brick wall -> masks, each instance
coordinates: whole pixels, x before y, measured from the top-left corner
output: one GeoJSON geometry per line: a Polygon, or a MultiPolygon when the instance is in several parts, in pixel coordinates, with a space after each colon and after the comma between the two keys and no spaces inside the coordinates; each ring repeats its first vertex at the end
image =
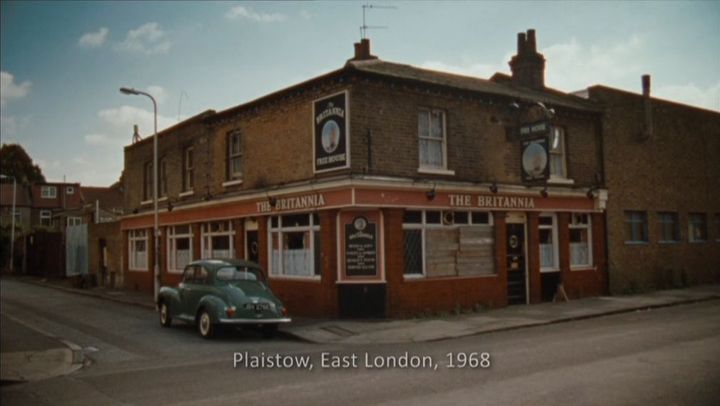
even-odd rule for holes
{"type": "Polygon", "coordinates": [[[122,286],[123,268],[123,251],[122,234],[120,230],[120,222],[96,223],[91,223],[88,223],[88,267],[89,273],[97,275],[98,281],[103,285],[113,287],[117,287],[122,286]],[[102,253],[99,240],[104,238],[107,258],[106,259],[107,264],[104,276],[102,266],[102,253]]]}
{"type": "Polygon", "coordinates": [[[605,167],[609,192],[607,219],[610,290],[617,293],[720,281],[720,237],[714,223],[716,214],[720,213],[720,191],[717,180],[720,176],[720,159],[716,156],[720,148],[720,113],[657,100],[652,101],[654,133],[646,140],[641,139],[643,128],[643,98],[639,95],[597,86],[590,89],[590,97],[603,102],[607,106],[603,124],[605,167]],[[648,244],[625,244],[624,210],[647,211],[649,238],[648,244]],[[678,243],[660,243],[659,211],[678,212],[681,237],[678,243]],[[688,243],[688,215],[691,211],[705,213],[708,221],[709,241],[702,243],[688,243]]]}

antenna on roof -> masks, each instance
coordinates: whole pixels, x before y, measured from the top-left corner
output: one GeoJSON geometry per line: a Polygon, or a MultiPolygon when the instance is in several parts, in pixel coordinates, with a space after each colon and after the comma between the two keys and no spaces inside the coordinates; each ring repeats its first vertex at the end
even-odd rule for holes
{"type": "Polygon", "coordinates": [[[183,95],[187,98],[189,99],[189,95],[183,90],[181,90],[179,99],[178,110],[178,114],[177,121],[180,122],[181,117],[181,113],[182,101],[183,95]]]}
{"type": "Polygon", "coordinates": [[[367,4],[362,5],[363,13],[363,23],[360,27],[360,31],[361,39],[366,39],[366,33],[367,29],[384,29],[389,28],[386,26],[368,26],[366,22],[366,11],[369,9],[398,9],[394,6],[390,6],[367,4]]]}

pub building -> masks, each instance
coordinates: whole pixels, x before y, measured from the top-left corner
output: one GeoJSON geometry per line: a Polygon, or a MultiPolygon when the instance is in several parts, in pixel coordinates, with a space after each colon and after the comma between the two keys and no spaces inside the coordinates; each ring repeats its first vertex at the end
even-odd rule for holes
{"type": "MultiPolygon", "coordinates": [[[[267,271],[270,286],[294,315],[333,317],[410,317],[423,313],[552,301],[560,284],[569,298],[603,294],[607,288],[604,242],[606,191],[603,187],[601,143],[601,109],[592,101],[544,87],[545,58],[536,51],[535,31],[518,34],[518,52],[510,62],[512,75],[497,74],[488,80],[434,71],[384,61],[371,54],[367,38],[355,44],[355,55],[342,68],[238,106],[220,112],[209,110],[159,133],[160,256],[161,284],[179,283],[184,266],[192,259],[234,257],[256,261],[267,271]]],[[[122,221],[126,288],[153,291],[152,136],[125,147],[125,215],[122,221]]]]}

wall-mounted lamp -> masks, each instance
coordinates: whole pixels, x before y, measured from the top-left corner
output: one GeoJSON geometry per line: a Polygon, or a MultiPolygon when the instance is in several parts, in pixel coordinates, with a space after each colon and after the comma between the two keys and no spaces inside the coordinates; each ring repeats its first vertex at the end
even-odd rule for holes
{"type": "Polygon", "coordinates": [[[548,197],[548,190],[547,186],[541,190],[540,193],[541,197],[546,198],[548,197]]]}
{"type": "Polygon", "coordinates": [[[489,188],[490,192],[494,193],[494,194],[498,193],[498,187],[496,182],[494,181],[493,181],[489,188]]]}
{"type": "Polygon", "coordinates": [[[174,208],[174,207],[171,201],[168,198],[167,208],[168,212],[172,212],[174,208]]]}
{"type": "Polygon", "coordinates": [[[593,200],[595,197],[594,191],[598,191],[600,189],[599,186],[593,186],[589,188],[586,194],[587,198],[593,200]]]}
{"type": "Polygon", "coordinates": [[[137,214],[139,213],[139,209],[138,208],[134,208],[132,212],[133,214],[137,214]]]}
{"type": "Polygon", "coordinates": [[[436,197],[435,185],[433,185],[432,189],[426,192],[426,198],[431,201],[436,197]]]}

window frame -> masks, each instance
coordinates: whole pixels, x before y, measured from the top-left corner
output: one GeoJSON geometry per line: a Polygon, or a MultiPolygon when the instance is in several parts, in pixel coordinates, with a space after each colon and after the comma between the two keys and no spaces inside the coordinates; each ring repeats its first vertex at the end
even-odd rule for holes
{"type": "Polygon", "coordinates": [[[226,140],[226,181],[237,181],[243,179],[243,163],[244,152],[242,142],[242,132],[239,130],[232,130],[227,133],[226,140]],[[234,171],[235,168],[232,161],[236,159],[239,159],[239,171],[234,171]],[[237,137],[237,143],[233,144],[233,138],[237,137]],[[233,151],[233,145],[237,145],[237,151],[233,151]]]}
{"type": "MultiPolygon", "coordinates": [[[[624,234],[626,231],[625,225],[626,227],[629,223],[633,224],[635,223],[639,223],[641,227],[641,234],[644,234],[645,240],[631,239],[636,236],[634,234],[634,229],[631,225],[631,236],[624,235],[624,243],[627,245],[644,245],[649,244],[648,219],[647,211],[637,210],[623,210],[623,216],[624,234]],[[633,219],[628,220],[628,215],[631,215],[636,214],[640,215],[640,222],[633,219]]],[[[639,236],[642,237],[643,235],[639,236]]]]}
{"type": "Polygon", "coordinates": [[[82,224],[82,217],[74,216],[69,216],[67,217],[66,218],[66,226],[73,226],[82,224]]]}
{"type": "MultiPolygon", "coordinates": [[[[553,267],[543,267],[542,262],[540,262],[540,273],[548,273],[561,271],[561,268],[559,258],[559,243],[558,224],[557,213],[540,213],[538,217],[538,237],[540,230],[547,229],[551,230],[553,257],[553,267]],[[552,224],[548,225],[540,223],[540,218],[551,218],[552,224]]],[[[542,239],[538,238],[538,243],[540,245],[542,239]]],[[[539,245],[537,249],[540,249],[539,245]]],[[[569,237],[568,242],[569,244],[569,237]]]]}
{"type": "Polygon", "coordinates": [[[688,242],[693,243],[704,243],[708,241],[708,234],[707,217],[706,213],[696,212],[689,212],[688,215],[688,242]],[[703,228],[700,228],[702,235],[700,240],[695,238],[693,226],[698,224],[703,228]],[[692,218],[696,216],[703,221],[699,223],[694,222],[692,218]]]}
{"type": "Polygon", "coordinates": [[[73,195],[75,191],[75,188],[72,186],[67,186],[65,190],[66,195],[73,195]]]}
{"type": "Polygon", "coordinates": [[[549,181],[565,181],[570,180],[568,173],[567,160],[567,137],[565,128],[561,126],[551,126],[551,136],[549,142],[548,149],[549,181]],[[553,173],[554,165],[552,164],[553,156],[559,156],[561,161],[562,174],[560,175],[553,173]],[[553,142],[556,132],[559,136],[560,139],[558,143],[559,152],[555,152],[553,148],[553,142]]]}
{"type": "Polygon", "coordinates": [[[318,232],[318,239],[317,243],[321,243],[320,238],[320,222],[317,213],[285,213],[274,216],[269,216],[267,220],[268,254],[268,277],[274,279],[289,279],[320,280],[322,276],[322,268],[319,269],[320,273],[317,273],[322,255],[316,246],[315,236],[318,232]],[[284,260],[283,251],[284,251],[283,236],[286,233],[294,233],[296,232],[308,232],[310,236],[307,249],[310,253],[312,266],[312,271],[310,275],[297,275],[285,274],[284,260]],[[286,226],[282,223],[283,217],[293,215],[308,215],[308,225],[290,226],[286,226]],[[278,262],[277,268],[273,261],[274,241],[273,234],[277,234],[278,250],[277,248],[278,262]]]}
{"type": "Polygon", "coordinates": [[[674,211],[659,211],[657,214],[657,222],[659,229],[659,235],[658,244],[674,244],[678,243],[682,241],[682,236],[681,232],[678,212],[674,211]],[[667,239],[665,233],[665,224],[671,224],[674,228],[674,234],[671,239],[667,239]],[[672,220],[671,222],[665,221],[668,215],[672,220]]]}
{"type": "Polygon", "coordinates": [[[41,226],[45,226],[50,227],[52,226],[52,210],[40,210],[39,213],[39,222],[41,226]],[[47,220],[47,224],[44,224],[44,220],[47,220]]]}
{"type": "Polygon", "coordinates": [[[206,254],[214,252],[213,251],[212,237],[227,237],[229,241],[229,254],[228,259],[232,259],[235,258],[236,251],[235,253],[234,241],[235,231],[231,220],[220,220],[216,221],[210,221],[201,224],[201,254],[203,259],[213,259],[217,257],[206,254]],[[211,225],[216,223],[219,224],[225,224],[226,227],[219,231],[211,231],[211,225]]]}
{"type": "MultiPolygon", "coordinates": [[[[571,213],[568,225],[569,230],[585,229],[587,233],[587,252],[588,262],[584,264],[573,264],[572,249],[569,250],[569,254],[570,270],[586,270],[594,267],[593,247],[592,224],[592,217],[590,213],[571,213]],[[585,215],[587,219],[587,223],[575,223],[575,215],[585,215]]],[[[568,245],[572,244],[571,237],[569,234],[568,239],[568,245]]]]}
{"type": "Polygon", "coordinates": [[[194,187],[194,146],[187,146],[183,151],[183,186],[182,188],[183,192],[189,192],[193,191],[194,187]]]}
{"type": "Polygon", "coordinates": [[[184,270],[193,260],[193,229],[191,224],[184,224],[182,225],[167,226],[167,249],[166,247],[167,255],[167,269],[168,273],[177,273],[182,274],[184,270]],[[177,250],[177,241],[181,239],[189,239],[189,256],[188,263],[178,269],[177,265],[177,260],[176,256],[177,250]],[[188,227],[188,231],[185,233],[176,232],[178,227],[184,227],[188,227]]]}
{"type": "Polygon", "coordinates": [[[44,185],[42,186],[41,187],[41,198],[44,199],[53,199],[57,198],[57,188],[56,186],[48,185],[44,185]]]}
{"type": "Polygon", "coordinates": [[[145,229],[134,229],[132,230],[128,230],[128,270],[135,272],[149,272],[149,232],[145,229]],[[136,262],[134,254],[136,250],[135,242],[139,241],[144,241],[145,249],[145,261],[144,268],[140,267],[136,262]]]}
{"type": "Polygon", "coordinates": [[[417,116],[418,118],[417,140],[418,150],[418,172],[435,173],[447,174],[454,175],[454,171],[448,170],[448,145],[447,122],[447,113],[444,109],[427,107],[419,107],[417,116]],[[431,136],[432,128],[432,119],[433,113],[440,113],[442,120],[441,131],[442,129],[441,148],[442,166],[434,166],[424,163],[422,159],[422,140],[428,141],[437,142],[437,138],[431,136]],[[420,128],[420,115],[427,112],[428,118],[428,136],[422,136],[420,128]]]}

